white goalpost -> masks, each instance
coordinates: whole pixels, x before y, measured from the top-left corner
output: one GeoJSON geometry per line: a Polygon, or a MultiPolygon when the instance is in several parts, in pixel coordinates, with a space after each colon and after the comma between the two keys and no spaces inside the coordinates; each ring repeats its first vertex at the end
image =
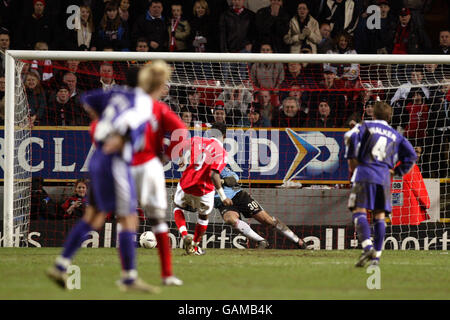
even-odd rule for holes
{"type": "MultiPolygon", "coordinates": [[[[239,64],[270,63],[333,64],[354,64],[375,66],[360,69],[361,77],[365,77],[367,81],[380,82],[376,90],[396,90],[409,81],[406,71],[393,72],[390,68],[395,65],[421,65],[436,64],[450,66],[450,57],[443,55],[374,55],[326,54],[267,54],[251,53],[247,54],[209,53],[177,53],[157,52],[153,53],[131,52],[107,52],[41,51],[7,50],[5,64],[6,70],[4,142],[2,146],[4,154],[3,211],[3,247],[19,246],[19,240],[14,234],[22,232],[26,235],[29,222],[31,179],[32,173],[19,166],[17,157],[18,141],[32,137],[29,126],[28,107],[22,81],[20,60],[43,60],[114,61],[148,61],[161,59],[171,63],[178,63],[182,66],[179,70],[175,69],[172,84],[180,87],[199,86],[196,67],[188,69],[183,63],[217,64],[222,68],[228,63],[230,69],[239,68],[239,64]],[[18,214],[18,207],[22,208],[18,214]]],[[[315,209],[310,207],[316,205],[322,210],[327,210],[314,198],[314,189],[300,191],[284,189],[286,193],[274,189],[270,192],[256,188],[252,191],[258,196],[257,200],[266,201],[265,206],[276,210],[283,204],[288,207],[276,213],[288,220],[296,209],[289,208],[290,202],[303,206],[298,210],[310,211],[315,209]],[[280,194],[280,199],[276,200],[276,195],[280,194]]],[[[281,184],[284,180],[275,175],[267,182],[259,176],[253,179],[250,173],[254,174],[257,170],[251,170],[250,165],[247,171],[243,170],[241,178],[250,190],[254,184],[281,184]]],[[[410,87],[426,87],[450,85],[450,78],[441,77],[436,83],[411,84],[410,87]]],[[[328,173],[321,173],[319,185],[336,185],[342,182],[329,177],[328,173]]],[[[316,185],[311,179],[300,179],[298,174],[287,167],[286,172],[292,172],[291,179],[306,184],[316,185]]],[[[448,177],[434,177],[446,186],[442,189],[446,200],[448,191],[446,185],[450,182],[448,177]]],[[[219,79],[216,85],[221,89],[239,86],[219,79]]],[[[311,142],[318,137],[309,139],[308,133],[314,133],[320,130],[307,129],[307,134],[298,133],[301,139],[311,142]]],[[[296,132],[282,128],[288,139],[294,139],[296,132]]],[[[31,146],[23,151],[26,155],[25,163],[31,161],[31,146]]],[[[250,81],[251,93],[268,88],[258,88],[250,81]]],[[[330,193],[330,200],[338,194],[346,194],[343,190],[336,190],[336,194],[330,193]]],[[[312,94],[319,94],[323,89],[307,89],[312,94]]],[[[245,126],[237,125],[238,121],[233,120],[237,130],[244,130],[245,126]]],[[[279,145],[280,153],[286,152],[286,157],[292,156],[279,145]]],[[[437,203],[438,210],[447,210],[441,203],[437,203]]],[[[400,232],[409,232],[409,227],[405,226],[400,232]]],[[[243,83],[250,83],[246,80],[237,79],[243,83]]],[[[242,114],[238,120],[242,120],[246,115],[242,114]]],[[[324,218],[324,226],[330,223],[324,218]]],[[[278,92],[277,88],[271,88],[274,92],[278,92]]],[[[201,84],[207,88],[210,84],[201,84]]],[[[273,132],[277,130],[270,128],[273,132]]]]}

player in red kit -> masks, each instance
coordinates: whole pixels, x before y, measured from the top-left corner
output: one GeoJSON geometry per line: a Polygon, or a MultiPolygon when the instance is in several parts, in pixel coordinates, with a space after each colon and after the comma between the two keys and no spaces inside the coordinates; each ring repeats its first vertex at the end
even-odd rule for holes
{"type": "Polygon", "coordinates": [[[192,137],[190,143],[190,161],[181,178],[178,184],[174,199],[175,208],[174,213],[175,222],[183,239],[183,244],[187,254],[192,254],[201,255],[205,253],[199,245],[201,239],[206,231],[208,224],[208,216],[214,207],[214,197],[216,189],[225,207],[226,206],[232,205],[232,200],[227,198],[221,185],[220,173],[225,167],[227,163],[227,153],[223,146],[223,140],[226,134],[226,126],[222,123],[214,123],[208,132],[209,137],[192,137]],[[187,233],[186,222],[183,210],[197,211],[198,218],[193,237],[187,233]]]}
{"type": "Polygon", "coordinates": [[[164,61],[156,61],[141,69],[138,74],[138,85],[153,98],[152,115],[147,125],[145,133],[145,145],[144,149],[134,154],[131,170],[136,186],[139,202],[149,220],[152,230],[156,237],[161,266],[162,285],[183,285],[182,281],[173,275],[171,259],[171,250],[168,235],[168,226],[165,221],[167,205],[167,200],[164,171],[162,161],[170,160],[172,148],[186,138],[188,131],[183,121],[164,103],[157,100],[161,97],[166,83],[170,78],[170,68],[164,61]],[[171,143],[165,151],[163,142],[165,135],[171,133],[171,143]]]}

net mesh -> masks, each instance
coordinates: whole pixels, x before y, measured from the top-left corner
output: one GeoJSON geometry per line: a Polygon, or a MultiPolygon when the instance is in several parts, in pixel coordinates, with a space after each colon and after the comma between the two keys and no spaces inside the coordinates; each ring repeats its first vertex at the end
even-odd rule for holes
{"type": "MultiPolygon", "coordinates": [[[[346,206],[350,187],[343,151],[343,135],[354,123],[371,119],[371,104],[378,99],[393,105],[394,115],[392,125],[406,136],[414,146],[422,148],[418,166],[427,186],[418,185],[420,178],[403,179],[393,186],[393,201],[404,210],[394,212],[401,219],[388,219],[386,248],[414,248],[417,240],[420,248],[442,248],[448,225],[450,202],[448,194],[449,134],[448,111],[450,76],[445,65],[372,65],[288,63],[284,64],[193,62],[174,62],[172,77],[163,100],[194,130],[201,132],[215,121],[225,121],[229,127],[226,144],[227,150],[233,154],[231,167],[240,177],[241,186],[271,215],[286,223],[297,234],[308,239],[318,249],[340,249],[357,246],[350,215],[346,206]],[[431,202],[426,214],[414,211],[427,203],[416,204],[406,197],[405,185],[415,186],[411,190],[421,195],[426,190],[431,202]],[[290,107],[289,101],[295,101],[298,109],[290,107]],[[322,111],[324,102],[329,105],[329,111],[322,111]]],[[[87,128],[88,120],[79,102],[79,95],[82,91],[124,83],[129,66],[141,65],[152,61],[64,61],[31,61],[17,62],[17,90],[16,105],[23,106],[21,111],[16,110],[16,127],[27,128],[27,121],[34,120],[34,129],[16,132],[16,149],[30,137],[39,138],[25,150],[35,171],[25,170],[23,163],[16,166],[16,181],[27,180],[15,188],[15,225],[34,233],[31,239],[42,245],[61,245],[65,235],[79,216],[68,216],[62,205],[71,197],[75,197],[73,184],[76,179],[88,178],[87,163],[92,150],[87,128]],[[45,106],[36,106],[36,95],[31,94],[26,81],[30,73],[38,73],[45,98],[45,106]],[[69,93],[68,105],[61,107],[59,92],[62,84],[67,84],[69,93]],[[30,199],[31,177],[44,183],[44,194],[32,190],[30,199]],[[30,215],[32,221],[30,226],[27,219],[30,215]]],[[[219,212],[214,209],[204,242],[206,247],[253,247],[254,243],[249,242],[235,230],[224,224],[219,212]]],[[[169,204],[167,215],[174,247],[182,244],[173,219],[172,197],[181,173],[175,163],[165,167],[169,204]]],[[[274,248],[292,248],[294,244],[274,229],[243,217],[264,237],[268,238],[274,248]]],[[[193,233],[197,214],[187,212],[188,230],[193,233]]],[[[151,228],[142,214],[140,232],[151,228]]],[[[114,235],[114,230],[101,230],[100,238],[114,235]]],[[[115,221],[110,215],[108,223],[115,221]]]]}

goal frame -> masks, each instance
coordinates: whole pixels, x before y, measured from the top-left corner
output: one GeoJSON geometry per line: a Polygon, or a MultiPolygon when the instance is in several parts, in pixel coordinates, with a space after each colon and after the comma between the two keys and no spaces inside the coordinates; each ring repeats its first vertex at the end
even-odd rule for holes
{"type": "Polygon", "coordinates": [[[272,54],[250,53],[193,53],[161,52],[112,52],[80,51],[45,51],[23,50],[6,50],[5,55],[5,115],[4,138],[4,194],[3,217],[3,247],[14,247],[13,235],[14,231],[13,224],[14,180],[14,112],[15,90],[15,79],[16,75],[15,60],[19,59],[32,60],[64,60],[73,59],[83,61],[89,60],[94,61],[108,60],[123,61],[136,60],[141,61],[156,60],[160,59],[172,62],[238,62],[253,63],[258,62],[273,63],[277,62],[284,63],[294,62],[307,63],[347,63],[370,64],[450,64],[450,57],[443,55],[380,55],[370,54],[366,55],[350,54],[272,54]]]}

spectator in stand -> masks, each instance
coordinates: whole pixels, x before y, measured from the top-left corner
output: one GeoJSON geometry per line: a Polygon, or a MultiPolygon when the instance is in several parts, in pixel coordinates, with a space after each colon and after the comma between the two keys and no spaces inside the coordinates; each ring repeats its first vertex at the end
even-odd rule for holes
{"type": "Polygon", "coordinates": [[[395,39],[387,52],[394,54],[425,54],[430,52],[431,48],[430,40],[422,25],[418,25],[411,17],[411,11],[407,8],[402,8],[399,14],[399,20],[396,28],[393,33],[395,35],[391,38],[395,39]]]}
{"type": "Polygon", "coordinates": [[[191,87],[186,89],[187,99],[187,103],[185,107],[192,113],[192,117],[195,122],[208,123],[212,122],[212,111],[206,106],[200,102],[200,94],[195,87],[191,87]]]}
{"type": "Polygon", "coordinates": [[[26,74],[24,83],[25,89],[27,96],[27,101],[29,105],[30,111],[30,122],[31,126],[40,125],[42,121],[42,117],[47,107],[47,102],[45,90],[41,84],[39,74],[34,70],[32,70],[26,74]]]}
{"type": "Polygon", "coordinates": [[[76,75],[74,73],[70,72],[66,72],[63,77],[63,83],[65,83],[69,89],[69,99],[73,100],[75,104],[81,105],[80,99],[80,96],[83,92],[79,89],[78,88],[77,83],[78,85],[78,80],[76,75]]]}
{"type": "Polygon", "coordinates": [[[113,86],[117,85],[115,78],[115,74],[114,71],[113,66],[111,63],[105,62],[100,65],[99,73],[100,77],[99,82],[98,82],[96,87],[99,88],[108,89],[112,87],[113,86]]]}
{"type": "Polygon", "coordinates": [[[254,16],[255,18],[255,13],[249,10],[244,7],[244,0],[232,0],[232,6],[220,15],[219,24],[220,52],[227,53],[252,52],[252,48],[255,37],[254,16]]]}
{"type": "MultiPolygon", "coordinates": [[[[336,75],[336,81],[341,82],[340,86],[344,88],[354,88],[356,84],[359,77],[359,64],[335,64],[325,63],[323,67],[324,71],[329,70],[333,71],[336,75]]],[[[337,35],[334,42],[334,46],[333,50],[328,51],[327,54],[357,54],[353,47],[352,38],[350,34],[346,32],[342,32],[337,35]]]]}
{"type": "Polygon", "coordinates": [[[261,111],[258,105],[259,104],[255,104],[249,108],[247,113],[247,117],[242,118],[241,122],[238,126],[245,127],[258,128],[265,127],[269,127],[265,125],[261,115],[261,111]]]}
{"type": "Polygon", "coordinates": [[[23,17],[21,21],[17,23],[20,25],[19,30],[17,33],[18,48],[32,50],[35,46],[36,42],[43,42],[48,43],[49,47],[54,48],[56,39],[55,38],[55,33],[56,29],[50,17],[45,11],[45,7],[46,3],[45,0],[33,0],[33,13],[29,16],[23,17]]]}
{"type": "Polygon", "coordinates": [[[69,197],[65,199],[61,207],[64,213],[64,219],[74,219],[79,220],[84,214],[88,200],[87,196],[88,188],[88,183],[86,179],[82,178],[76,181],[74,187],[74,194],[69,197]]]}
{"type": "Polygon", "coordinates": [[[448,29],[440,31],[439,36],[439,46],[435,51],[434,53],[437,54],[450,54],[450,30],[446,30],[448,29]]]}
{"type": "MultiPolygon", "coordinates": [[[[253,86],[259,89],[270,89],[276,91],[284,80],[284,68],[282,63],[261,63],[257,62],[252,65],[251,70],[251,79],[253,83],[253,86]]],[[[262,43],[260,50],[260,53],[269,54],[273,53],[271,44],[267,43],[262,43]]]]}
{"type": "Polygon", "coordinates": [[[260,47],[263,43],[269,41],[272,45],[273,51],[279,53],[289,53],[289,47],[283,42],[283,36],[288,33],[290,16],[288,12],[283,7],[283,0],[270,0],[270,5],[262,8],[256,11],[255,19],[256,39],[256,46],[260,47]]]}
{"type": "Polygon", "coordinates": [[[442,83],[444,79],[445,75],[445,65],[431,64],[425,64],[424,67],[424,82],[427,84],[435,84],[442,83]]]}
{"type": "Polygon", "coordinates": [[[424,174],[429,177],[434,178],[447,178],[450,172],[448,172],[449,166],[450,138],[450,85],[448,85],[450,79],[445,79],[445,83],[435,92],[429,113],[427,135],[424,154],[429,156],[431,160],[423,162],[429,164],[424,169],[424,174]]]}
{"type": "Polygon", "coordinates": [[[352,120],[357,122],[353,124],[355,124],[361,121],[356,121],[356,119],[362,119],[365,113],[366,106],[373,103],[374,99],[372,97],[372,90],[366,88],[359,91],[358,97],[352,101],[348,105],[348,107],[343,118],[347,118],[346,124],[349,124],[352,120]]]}
{"type": "Polygon", "coordinates": [[[336,75],[333,70],[324,70],[323,76],[323,80],[319,84],[318,89],[323,89],[312,93],[310,103],[310,107],[311,111],[316,111],[318,106],[320,103],[320,99],[326,95],[328,103],[333,111],[339,114],[345,111],[346,107],[347,99],[346,92],[343,91],[337,86],[335,81],[336,75]]]}
{"type": "Polygon", "coordinates": [[[68,86],[65,84],[60,85],[55,94],[51,95],[49,100],[48,107],[44,110],[42,118],[40,120],[40,125],[57,126],[73,126],[88,125],[89,121],[88,116],[81,106],[70,99],[68,86]]]}
{"type": "Polygon", "coordinates": [[[75,27],[73,30],[67,29],[64,39],[60,45],[66,50],[71,50],[88,51],[90,50],[95,51],[97,46],[95,42],[96,42],[95,26],[93,20],[92,11],[89,6],[80,6],[80,14],[75,23],[75,27]]]}
{"type": "Polygon", "coordinates": [[[192,113],[188,108],[184,107],[180,109],[180,117],[185,124],[187,128],[190,128],[194,126],[192,113]]]}
{"type": "Polygon", "coordinates": [[[331,108],[328,101],[328,97],[325,95],[320,98],[320,102],[317,111],[311,115],[307,124],[308,127],[319,128],[333,128],[340,127],[336,118],[336,114],[331,114],[331,108]]]}
{"type": "Polygon", "coordinates": [[[227,124],[227,115],[225,111],[224,102],[220,100],[216,100],[214,104],[214,110],[213,115],[214,123],[222,123],[227,124]]]}
{"type": "Polygon", "coordinates": [[[153,0],[149,2],[148,11],[144,14],[138,17],[133,27],[132,36],[132,40],[135,41],[141,37],[146,37],[149,41],[150,47],[150,51],[154,52],[156,51],[163,52],[168,50],[169,37],[167,30],[167,26],[164,17],[162,16],[163,8],[163,2],[159,0],[153,0]]]}
{"type": "Polygon", "coordinates": [[[417,146],[424,146],[426,136],[427,124],[429,116],[429,105],[425,103],[425,97],[423,91],[419,88],[413,88],[410,93],[412,96],[412,101],[406,105],[405,110],[409,119],[406,125],[404,135],[413,143],[417,146]]]}
{"type": "Polygon", "coordinates": [[[265,90],[261,90],[260,92],[259,90],[257,97],[258,104],[259,105],[255,106],[260,112],[260,117],[264,127],[270,127],[272,119],[273,114],[276,109],[278,109],[278,106],[273,105],[272,102],[271,95],[270,91],[265,90]]]}
{"type": "Polygon", "coordinates": [[[340,32],[345,31],[352,35],[355,28],[357,24],[358,16],[354,11],[355,7],[355,4],[353,0],[327,0],[327,13],[325,14],[326,20],[330,22],[331,30],[331,34],[332,38],[336,37],[340,32]]]}
{"type": "Polygon", "coordinates": [[[116,51],[129,51],[130,45],[129,34],[129,30],[127,22],[123,21],[120,17],[117,4],[113,1],[106,2],[105,10],[104,14],[97,29],[98,39],[98,46],[101,51],[108,46],[112,47],[116,51]]]}
{"type": "Polygon", "coordinates": [[[181,108],[180,103],[171,93],[171,89],[170,84],[167,84],[162,95],[161,96],[160,100],[170,106],[170,107],[174,112],[179,113],[181,108]]]}
{"type": "Polygon", "coordinates": [[[331,27],[329,23],[325,21],[320,24],[319,30],[321,35],[321,39],[317,45],[317,53],[322,54],[324,54],[333,49],[334,43],[331,37],[330,38],[331,32],[331,27]]]}
{"type": "Polygon", "coordinates": [[[303,45],[309,45],[312,49],[312,53],[317,53],[317,44],[321,41],[322,37],[320,33],[318,21],[312,17],[309,13],[308,6],[305,1],[300,1],[297,7],[297,13],[292,18],[289,23],[289,28],[288,32],[283,39],[286,44],[290,45],[290,53],[300,53],[303,45]]]}
{"type": "Polygon", "coordinates": [[[211,52],[217,50],[217,42],[214,37],[218,32],[217,25],[211,16],[208,4],[205,0],[199,0],[195,2],[193,9],[193,18],[189,22],[191,29],[191,45],[192,51],[199,52],[211,52]]]}
{"type": "Polygon", "coordinates": [[[410,92],[412,87],[419,87],[423,92],[427,100],[430,98],[430,93],[429,88],[425,86],[423,82],[424,78],[423,69],[421,65],[415,65],[410,68],[409,82],[401,85],[397,90],[391,100],[391,107],[398,103],[402,105],[404,104],[403,102],[410,96],[410,92]]]}
{"type": "Polygon", "coordinates": [[[56,203],[50,197],[43,187],[44,178],[34,176],[32,178],[31,195],[30,220],[36,220],[53,219],[57,216],[57,212],[58,212],[56,203]]]}
{"type": "Polygon", "coordinates": [[[297,100],[293,97],[288,97],[283,100],[282,107],[280,110],[274,112],[272,120],[272,127],[287,128],[300,128],[305,126],[305,121],[307,117],[305,113],[301,111],[297,100]]]}
{"type": "Polygon", "coordinates": [[[4,28],[0,28],[0,71],[1,69],[0,75],[5,73],[5,54],[6,50],[10,49],[10,35],[8,30],[4,28]]]}
{"type": "Polygon", "coordinates": [[[397,17],[391,13],[391,8],[389,2],[386,0],[379,0],[375,3],[380,7],[380,28],[376,28],[368,24],[368,17],[365,8],[360,17],[356,28],[354,32],[354,38],[355,50],[360,54],[387,54],[389,46],[393,43],[393,31],[395,30],[397,22],[397,17]]]}
{"type": "MultiPolygon", "coordinates": [[[[287,67],[286,67],[284,80],[280,86],[280,100],[282,100],[289,95],[289,90],[293,85],[297,85],[301,88],[314,88],[315,86],[314,80],[309,76],[304,74],[302,64],[298,63],[290,62],[292,63],[287,63],[287,67]]],[[[308,95],[307,93],[303,99],[308,99],[308,95]]]]}
{"type": "MultiPolygon", "coordinates": [[[[41,60],[33,60],[30,66],[30,68],[36,70],[39,74],[45,88],[48,88],[52,86],[52,82],[54,81],[53,76],[54,78],[53,69],[53,64],[51,60],[47,59],[43,61],[41,60]]],[[[36,50],[43,51],[48,51],[48,44],[45,42],[36,42],[34,49],[36,50]]]]}
{"type": "Polygon", "coordinates": [[[238,123],[240,118],[247,113],[248,106],[253,102],[253,97],[251,92],[242,84],[235,88],[227,88],[222,91],[219,95],[217,99],[223,102],[227,117],[231,119],[229,124],[233,125],[238,123]]]}
{"type": "MultiPolygon", "coordinates": [[[[135,51],[138,52],[148,52],[150,51],[150,47],[146,38],[138,38],[136,42],[136,46],[135,51]]],[[[151,61],[144,61],[130,60],[132,61],[127,61],[128,67],[135,66],[139,66],[144,64],[151,63],[151,61]]]]}
{"type": "Polygon", "coordinates": [[[122,20],[123,21],[128,23],[130,20],[130,11],[129,13],[130,5],[130,0],[120,0],[118,9],[119,15],[122,20]]]}
{"type": "Polygon", "coordinates": [[[183,14],[182,7],[181,3],[171,4],[171,17],[169,26],[168,24],[169,42],[169,52],[180,52],[187,51],[189,46],[188,41],[190,38],[191,32],[191,28],[189,22],[182,16],[183,14]]]}
{"type": "MultiPolygon", "coordinates": [[[[302,73],[313,82],[310,85],[311,88],[317,88],[319,82],[322,81],[323,75],[323,63],[308,63],[306,62],[301,64],[302,66],[302,73]]],[[[308,44],[304,44],[301,49],[301,54],[312,54],[312,47],[308,44]]]]}
{"type": "Polygon", "coordinates": [[[304,112],[307,115],[309,115],[309,104],[308,106],[309,100],[309,92],[305,92],[304,88],[302,86],[295,84],[293,84],[290,88],[288,96],[290,97],[294,97],[298,102],[299,108],[300,106],[300,111],[304,112]]]}

